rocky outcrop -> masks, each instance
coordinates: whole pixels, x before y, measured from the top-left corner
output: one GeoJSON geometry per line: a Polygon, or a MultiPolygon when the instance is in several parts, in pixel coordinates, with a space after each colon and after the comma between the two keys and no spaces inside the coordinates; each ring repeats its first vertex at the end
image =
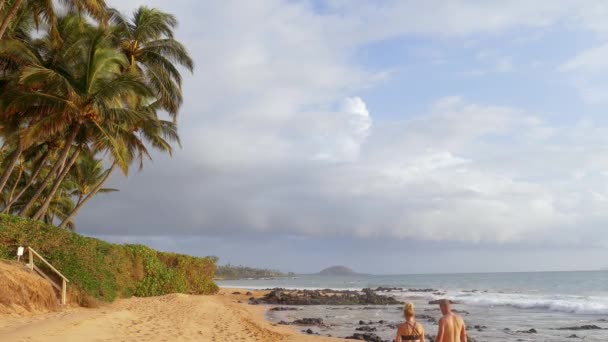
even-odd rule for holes
{"type": "Polygon", "coordinates": [[[356,333],[352,335],[344,338],[349,339],[358,340],[370,342],[385,342],[385,340],[382,340],[382,338],[375,334],[371,333],[356,333]]]}
{"type": "Polygon", "coordinates": [[[584,325],[580,326],[576,326],[568,327],[557,328],[556,330],[602,330],[603,328],[596,325],[584,325]]]}
{"type": "Polygon", "coordinates": [[[250,299],[250,304],[269,304],[292,305],[397,305],[402,303],[394,298],[376,294],[372,289],[364,289],[360,291],[315,290],[296,290],[274,289],[262,297],[250,299]]]}

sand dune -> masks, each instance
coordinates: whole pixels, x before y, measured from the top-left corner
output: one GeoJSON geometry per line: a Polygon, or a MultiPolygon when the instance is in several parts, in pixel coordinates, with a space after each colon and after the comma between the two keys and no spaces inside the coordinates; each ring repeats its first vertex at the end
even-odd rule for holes
{"type": "Polygon", "coordinates": [[[246,295],[231,295],[226,290],[215,296],[196,296],[176,294],[158,297],[124,299],[98,309],[89,309],[79,308],[26,317],[0,317],[0,341],[32,342],[103,341],[211,341],[219,342],[232,341],[263,341],[267,342],[284,341],[345,341],[341,339],[323,338],[303,335],[289,327],[273,325],[264,319],[264,308],[246,304],[246,295]]]}

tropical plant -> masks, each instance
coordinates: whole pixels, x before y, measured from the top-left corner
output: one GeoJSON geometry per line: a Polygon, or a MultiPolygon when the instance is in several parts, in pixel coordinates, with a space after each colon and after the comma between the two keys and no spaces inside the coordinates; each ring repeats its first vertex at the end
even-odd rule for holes
{"type": "Polygon", "coordinates": [[[177,66],[184,67],[192,73],[194,66],[194,62],[183,45],[174,38],[174,30],[177,25],[176,16],[143,6],[136,10],[131,18],[126,18],[116,10],[112,10],[111,21],[114,25],[114,35],[117,43],[129,60],[129,71],[143,77],[156,96],[159,106],[170,114],[174,119],[183,100],[181,90],[182,78],[177,66]]]}
{"type": "MultiPolygon", "coordinates": [[[[49,27],[52,34],[55,38],[59,38],[56,31],[57,25],[57,2],[50,0],[13,0],[0,24],[0,39],[2,39],[10,25],[14,23],[20,11],[30,13],[37,24],[43,22],[49,27]]],[[[60,4],[69,11],[88,15],[97,20],[105,26],[108,16],[108,9],[104,0],[61,0],[60,4]]],[[[0,4],[0,11],[1,11],[5,1],[0,4]]]]}
{"type": "Polygon", "coordinates": [[[108,27],[105,2],[92,0],[66,1],[60,3],[72,13],[85,13],[97,23],[84,16],[72,14],[57,18],[53,1],[0,1],[0,13],[5,13],[0,29],[10,33],[0,40],[0,184],[0,196],[3,213],[15,213],[52,223],[58,221],[61,227],[73,229],[73,220],[79,210],[97,194],[114,191],[103,186],[115,169],[120,169],[127,176],[130,165],[137,162],[141,170],[145,158],[150,158],[149,147],[172,154],[172,143],[179,143],[175,118],[182,100],[180,66],[192,70],[193,64],[184,47],[172,37],[177,22],[172,15],[143,7],[136,11],[132,21],[122,20],[117,11],[111,9],[112,25],[108,27]],[[46,33],[41,36],[31,34],[41,22],[46,33]],[[169,113],[172,120],[163,120],[159,114],[162,110],[169,113]]]}

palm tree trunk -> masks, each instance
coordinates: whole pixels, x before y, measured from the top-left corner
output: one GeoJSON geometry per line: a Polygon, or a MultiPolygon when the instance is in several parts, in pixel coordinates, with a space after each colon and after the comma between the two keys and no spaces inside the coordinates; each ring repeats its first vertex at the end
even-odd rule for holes
{"type": "Polygon", "coordinates": [[[100,190],[111,174],[116,167],[116,163],[113,163],[102,180],[96,185],[82,201],[79,200],[77,205],[71,213],[63,220],[59,226],[59,228],[65,228],[70,221],[75,217],[78,212],[90,199],[96,195],[96,193],[100,190]]]}
{"type": "Polygon", "coordinates": [[[10,10],[4,19],[0,27],[0,40],[3,37],[9,24],[13,21],[17,13],[23,2],[23,0],[15,0],[10,10]]]}
{"type": "Polygon", "coordinates": [[[2,192],[14,168],[14,167],[19,159],[23,150],[23,145],[20,139],[18,140],[17,146],[15,150],[11,159],[3,172],[1,177],[0,178],[0,192],[2,192]]]}
{"type": "Polygon", "coordinates": [[[48,150],[43,156],[38,166],[34,171],[29,180],[16,196],[11,200],[3,210],[2,213],[9,213],[11,208],[13,204],[17,202],[21,197],[30,187],[34,182],[44,167],[51,153],[48,150]]]}
{"type": "Polygon", "coordinates": [[[46,189],[47,184],[52,177],[56,174],[60,166],[64,163],[68,156],[70,150],[78,132],[80,129],[80,124],[76,124],[67,140],[58,160],[55,163],[53,167],[49,172],[29,201],[22,209],[19,213],[20,216],[26,216],[29,211],[39,198],[44,190],[46,189]]]}
{"type": "MultiPolygon", "coordinates": [[[[12,200],[14,194],[17,187],[18,186],[23,174],[23,165],[20,165],[18,174],[14,184],[13,185],[9,194],[8,200],[9,204],[12,200]]],[[[7,207],[9,206],[7,203],[7,207]]]]}
{"type": "Polygon", "coordinates": [[[32,218],[35,220],[41,219],[45,214],[51,202],[66,176],[75,162],[80,152],[80,149],[76,149],[73,153],[70,159],[65,166],[58,176],[55,180],[52,186],[50,191],[42,205],[32,218]]]}

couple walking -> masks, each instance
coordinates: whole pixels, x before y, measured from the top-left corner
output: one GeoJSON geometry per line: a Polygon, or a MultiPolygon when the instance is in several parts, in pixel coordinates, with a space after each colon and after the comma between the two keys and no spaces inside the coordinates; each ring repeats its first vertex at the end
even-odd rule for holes
{"type": "MultiPolygon", "coordinates": [[[[467,337],[465,324],[462,318],[452,312],[449,300],[444,299],[439,302],[440,308],[443,315],[439,322],[438,333],[435,342],[467,342],[467,337]]],[[[408,341],[417,342],[425,342],[425,332],[423,326],[415,321],[415,315],[414,306],[411,302],[404,305],[404,316],[406,321],[399,326],[395,342],[404,342],[408,341]]]]}

